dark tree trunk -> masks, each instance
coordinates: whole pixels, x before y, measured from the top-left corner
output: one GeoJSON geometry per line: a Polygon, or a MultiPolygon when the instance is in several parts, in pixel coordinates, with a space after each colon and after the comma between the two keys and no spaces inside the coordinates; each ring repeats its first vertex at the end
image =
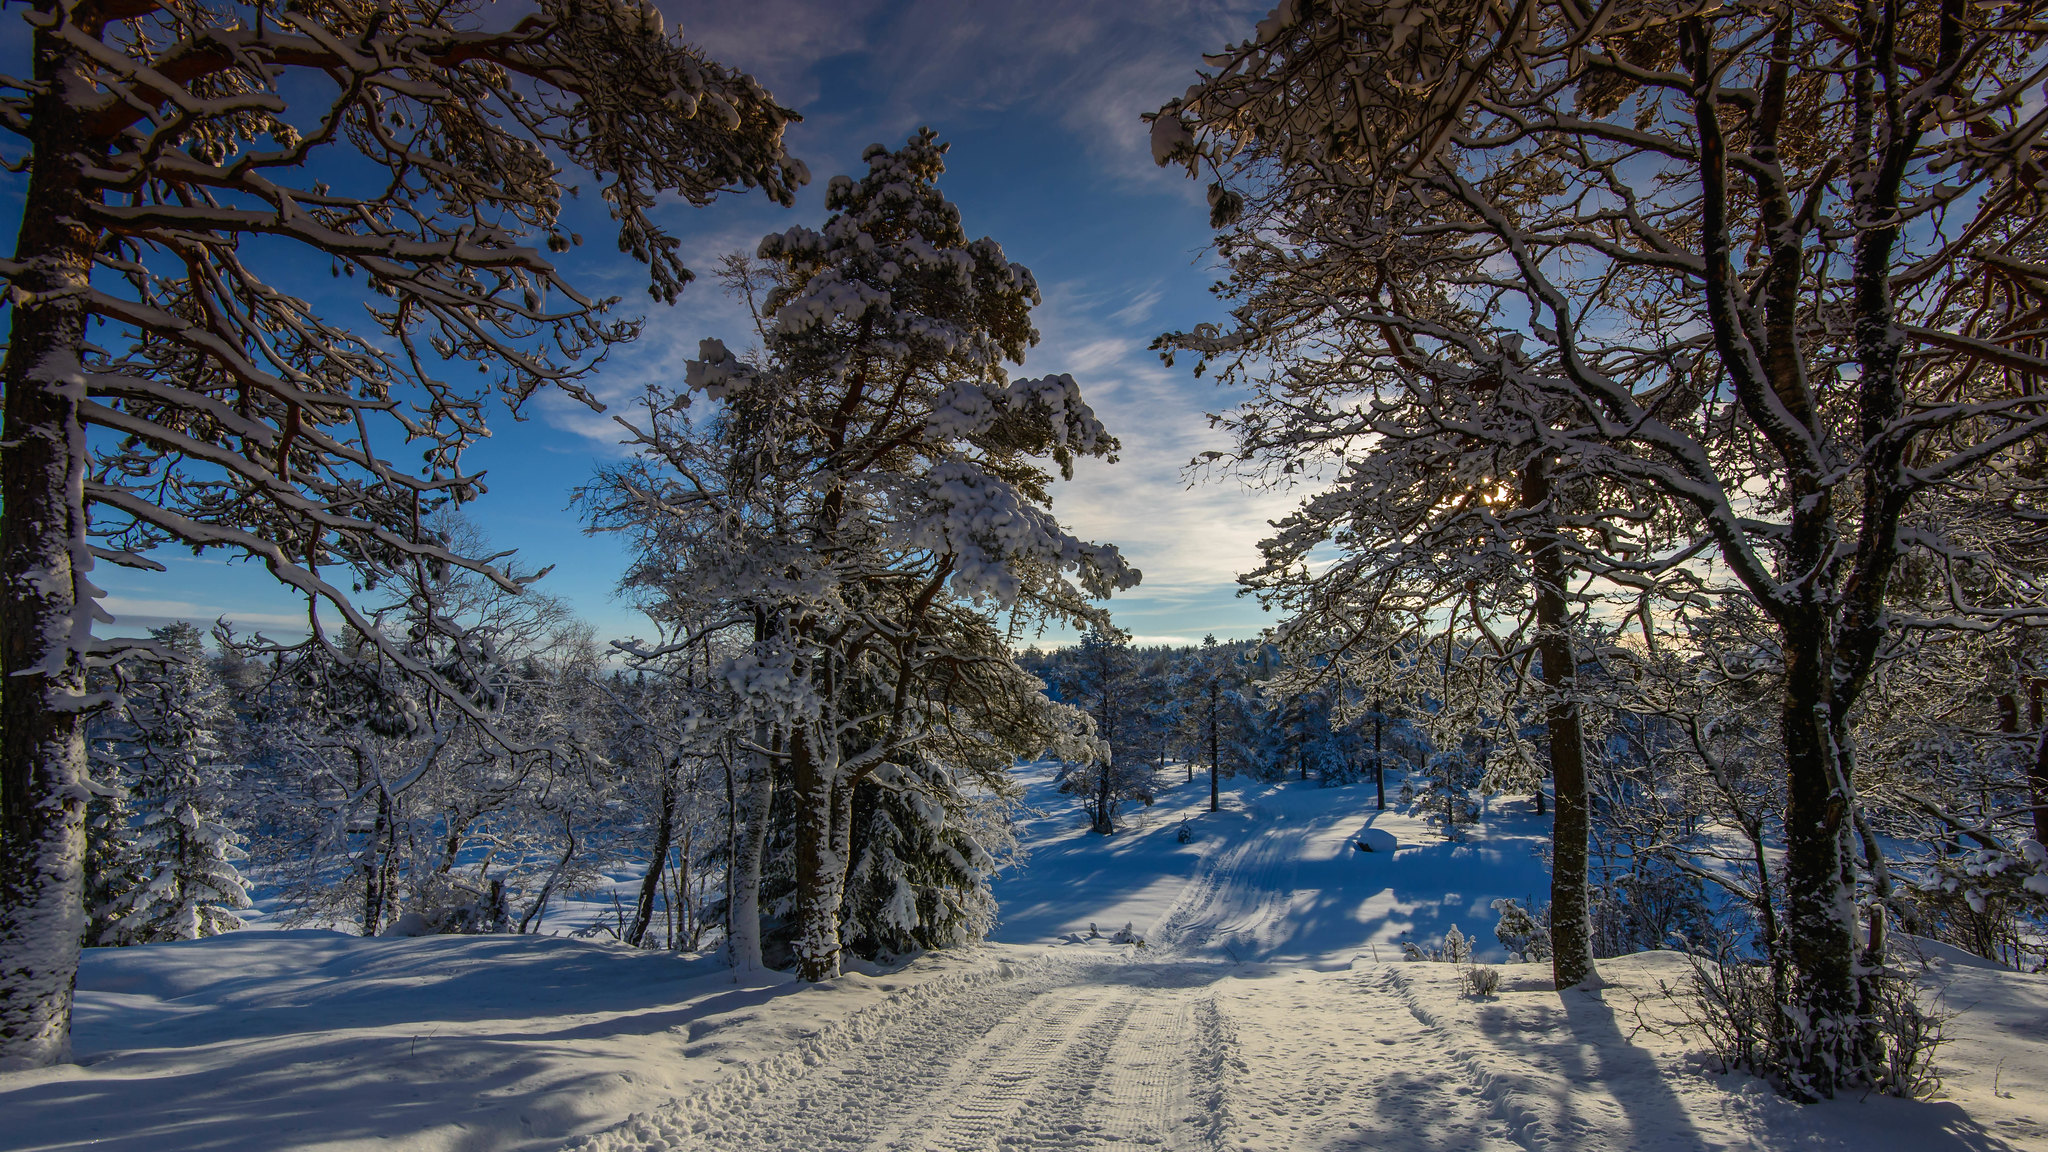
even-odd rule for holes
{"type": "Polygon", "coordinates": [[[2039,733],[2030,769],[2030,792],[2035,840],[2048,847],[2048,723],[2044,723],[2044,682],[2038,679],[2030,682],[2030,726],[2039,733]]]}
{"type": "Polygon", "coordinates": [[[82,908],[87,767],[81,719],[87,699],[83,651],[90,640],[91,588],[83,492],[86,440],[79,410],[85,397],[81,350],[87,317],[83,308],[96,234],[85,224],[78,162],[84,146],[76,112],[63,104],[68,93],[84,89],[74,52],[39,32],[34,43],[35,75],[42,91],[33,97],[33,159],[17,242],[12,326],[4,362],[4,417],[0,417],[0,1072],[68,1061],[73,990],[86,919],[82,908]]]}
{"type": "Polygon", "coordinates": [[[797,889],[795,907],[797,921],[794,948],[799,978],[814,982],[835,979],[840,973],[841,945],[839,933],[840,880],[846,868],[836,857],[836,790],[827,765],[809,734],[799,733],[791,737],[793,802],[796,814],[795,862],[797,889]]]}
{"type": "Polygon", "coordinates": [[[633,921],[625,934],[624,943],[635,948],[640,947],[651,920],[673,835],[674,793],[674,771],[676,766],[672,763],[664,768],[659,791],[654,841],[651,851],[651,858],[640,887],[633,921]]]}
{"type": "Polygon", "coordinates": [[[1209,812],[1219,812],[1219,776],[1220,768],[1218,727],[1219,685],[1213,680],[1209,687],[1208,733],[1209,737],[1209,812]]]}
{"type": "Polygon", "coordinates": [[[1784,733],[1787,779],[1785,878],[1788,910],[1786,932],[1793,969],[1792,1000],[1813,1023],[1814,1034],[1802,1040],[1807,1056],[1800,1061],[1812,1079],[1810,1090],[1831,1096],[1837,1079],[1856,1077],[1852,1038],[1842,1033],[1858,1013],[1858,993],[1854,970],[1855,912],[1848,870],[1852,859],[1848,802],[1841,788],[1833,739],[1826,623],[1818,609],[1804,608],[1785,630],[1786,685],[1781,724],[1784,733]]]}
{"type": "Polygon", "coordinates": [[[1386,807],[1382,753],[1383,701],[1377,701],[1375,705],[1373,758],[1376,793],[1376,809],[1383,811],[1386,807]]]}
{"type": "Polygon", "coordinates": [[[373,823],[364,866],[365,890],[361,921],[361,936],[374,938],[382,928],[384,910],[389,898],[387,890],[388,874],[388,840],[391,835],[392,817],[389,793],[380,786],[377,795],[377,813],[373,823]]]}
{"type": "MultiPolygon", "coordinates": [[[[1559,990],[1576,987],[1595,976],[1588,890],[1588,868],[1590,821],[1580,710],[1576,695],[1576,662],[1571,641],[1566,567],[1562,544],[1554,535],[1532,539],[1528,551],[1535,578],[1535,602],[1542,677],[1548,691],[1546,722],[1550,764],[1556,791],[1551,909],[1554,985],[1559,990]]],[[[1547,462],[1539,456],[1526,466],[1522,480],[1524,508],[1538,508],[1553,498],[1547,462]]]]}

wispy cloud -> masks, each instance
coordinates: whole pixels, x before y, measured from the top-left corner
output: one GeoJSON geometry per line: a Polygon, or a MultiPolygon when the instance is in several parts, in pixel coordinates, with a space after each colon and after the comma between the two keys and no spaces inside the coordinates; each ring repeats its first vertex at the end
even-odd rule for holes
{"type": "Polygon", "coordinates": [[[1258,562],[1257,542],[1269,533],[1269,522],[1295,506],[1299,494],[1252,491],[1232,481],[1203,481],[1187,469],[1199,452],[1228,446],[1225,434],[1210,427],[1205,410],[1229,400],[1182,370],[1166,369],[1148,347],[1148,331],[1130,322],[1117,323],[1119,313],[1082,285],[1062,284],[1047,288],[1047,303],[1035,316],[1044,338],[1027,359],[1026,372],[1072,372],[1087,399],[1122,444],[1119,463],[1081,462],[1074,481],[1055,487],[1055,511],[1079,534],[1116,543],[1145,573],[1145,581],[1133,599],[1157,602],[1210,598],[1258,562]]]}
{"type": "Polygon", "coordinates": [[[101,597],[100,605],[116,618],[116,624],[130,628],[152,628],[180,620],[190,622],[204,629],[224,615],[240,630],[259,629],[306,632],[305,614],[233,610],[218,604],[206,604],[191,600],[142,598],[119,595],[101,597]]]}
{"type": "Polygon", "coordinates": [[[1121,178],[1183,189],[1186,183],[1153,167],[1140,117],[1193,83],[1201,55],[1245,34],[1269,4],[1216,0],[1001,0],[965,5],[949,0],[891,3],[884,0],[767,0],[745,5],[715,4],[705,0],[668,0],[662,5],[690,38],[723,62],[748,70],[815,123],[835,129],[854,129],[858,119],[889,126],[968,111],[1025,107],[1044,112],[1081,138],[1107,172],[1121,178]],[[855,98],[841,89],[854,76],[871,89],[855,98]]]}

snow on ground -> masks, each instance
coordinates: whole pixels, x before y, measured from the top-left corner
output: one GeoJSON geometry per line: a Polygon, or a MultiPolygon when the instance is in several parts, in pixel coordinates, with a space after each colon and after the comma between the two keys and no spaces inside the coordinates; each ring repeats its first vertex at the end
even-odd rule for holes
{"type": "Polygon", "coordinates": [[[1452,923],[1491,947],[1492,898],[1541,896],[1543,820],[1502,802],[1463,845],[1398,812],[1374,813],[1370,787],[1252,786],[1225,791],[1225,812],[1206,814],[1206,781],[1173,782],[1115,838],[1095,837],[1043,768],[1028,768],[1030,858],[999,877],[999,943],[809,988],[776,979],[742,987],[710,959],[630,952],[616,945],[541,936],[364,940],[323,932],[242,933],[209,941],[90,953],[81,977],[78,1066],[0,1076],[0,1149],[185,1148],[721,1150],[792,1149],[1675,1149],[2048,1149],[2048,977],[2013,975],[1932,946],[1929,973],[1952,1011],[1943,1100],[1787,1104],[1747,1077],[1713,1075],[1659,989],[1683,980],[1684,959],[1659,953],[1602,962],[1605,989],[1556,995],[1540,967],[1508,966],[1499,997],[1467,998],[1457,966],[1398,961],[1400,940],[1437,942],[1452,923]],[[1142,948],[1107,939],[1127,922],[1148,941],[1142,948]]]}
{"type": "Polygon", "coordinates": [[[1481,958],[1506,956],[1492,935],[1495,898],[1547,899],[1548,875],[1542,856],[1551,818],[1533,816],[1528,799],[1497,800],[1461,844],[1446,843],[1436,825],[1400,812],[1394,802],[1400,774],[1389,772],[1389,809],[1376,812],[1370,784],[1328,789],[1303,781],[1225,789],[1222,812],[1207,812],[1207,777],[1168,772],[1156,803],[1128,811],[1129,826],[1107,841],[1092,832],[1072,799],[1055,792],[1050,766],[1023,768],[1029,806],[1043,814],[1022,829],[1031,854],[1023,867],[998,877],[995,888],[1002,910],[994,940],[1019,943],[1050,942],[1095,922],[1104,934],[1129,922],[1157,946],[1169,946],[1176,956],[1343,967],[1357,954],[1397,960],[1401,942],[1438,943],[1453,924],[1478,941],[1481,958]],[[1184,818],[1193,836],[1184,846],[1176,839],[1184,818]]]}

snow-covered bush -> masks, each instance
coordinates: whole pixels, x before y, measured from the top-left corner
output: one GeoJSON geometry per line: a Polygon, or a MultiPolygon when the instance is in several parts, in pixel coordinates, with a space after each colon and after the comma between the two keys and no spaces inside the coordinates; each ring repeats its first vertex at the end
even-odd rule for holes
{"type": "Polygon", "coordinates": [[[1501,986],[1501,974],[1498,968],[1486,965],[1474,965],[1465,969],[1464,974],[1468,994],[1477,998],[1491,998],[1497,995],[1501,986]]]}
{"type": "Polygon", "coordinates": [[[2043,926],[2048,920],[2048,849],[2035,840],[2021,840],[2012,845],[1983,846],[1952,852],[1932,851],[1909,870],[1908,899],[1918,921],[1915,930],[1971,953],[2019,969],[2048,955],[2043,926]]]}
{"type": "MultiPolygon", "coordinates": [[[[1718,961],[1692,953],[1690,971],[1683,985],[1665,990],[1679,1005],[1690,1036],[1703,1038],[1723,1071],[1744,1071],[1765,1078],[1793,1097],[1811,1100],[1823,1095],[1811,1081],[1802,1056],[1825,1038],[1813,1036],[1813,1025],[1791,1005],[1768,964],[1725,955],[1718,961]]],[[[1867,998],[1857,1023],[1875,1049],[1875,1091],[1894,1096],[1922,1099],[1933,1094],[1941,1083],[1933,1060],[1944,1039],[1943,1026],[1947,1018],[1910,972],[1888,966],[1866,977],[1867,998]]]]}
{"type": "Polygon", "coordinates": [[[1549,907],[1547,903],[1534,913],[1511,898],[1501,898],[1493,901],[1490,907],[1500,915],[1494,930],[1497,939],[1508,952],[1511,962],[1533,962],[1548,961],[1551,957],[1550,933],[1548,925],[1549,907]]]}
{"type": "Polygon", "coordinates": [[[1422,786],[1415,794],[1411,807],[1417,815],[1438,820],[1447,839],[1459,839],[1462,834],[1460,826],[1471,822],[1477,815],[1478,805],[1472,791],[1479,782],[1479,771],[1473,759],[1460,749],[1448,749],[1431,754],[1420,771],[1422,786]]]}
{"type": "Polygon", "coordinates": [[[1472,954],[1471,942],[1454,923],[1447,932],[1441,945],[1432,947],[1411,941],[1402,941],[1401,946],[1406,960],[1460,964],[1469,964],[1472,954]]]}

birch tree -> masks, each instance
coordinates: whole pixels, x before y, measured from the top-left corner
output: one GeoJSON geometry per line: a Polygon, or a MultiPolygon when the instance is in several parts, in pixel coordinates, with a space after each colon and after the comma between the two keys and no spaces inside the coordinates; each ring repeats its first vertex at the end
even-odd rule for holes
{"type": "Polygon", "coordinates": [[[665,31],[654,9],[621,0],[544,0],[510,26],[492,26],[487,5],[325,0],[279,5],[155,0],[42,0],[24,7],[33,70],[0,81],[0,123],[20,144],[23,208],[14,257],[0,262],[11,316],[0,454],[0,684],[0,1068],[64,1060],[79,929],[85,758],[80,735],[88,666],[101,658],[91,567],[100,560],[150,569],[149,548],[169,542],[248,556],[374,638],[335,568],[377,569],[416,559],[492,572],[486,558],[457,556],[422,533],[422,517],[440,502],[479,495],[483,484],[460,463],[494,392],[513,405],[550,386],[590,402],[579,380],[637,325],[573,286],[547,255],[577,242],[561,225],[562,165],[591,174],[618,228],[619,247],[648,266],[653,296],[669,301],[690,277],[652,211],[665,194],[701,203],[727,188],[760,188],[785,204],[806,175],[780,144],[788,113],[751,79],[708,60],[665,31]],[[337,301],[285,270],[331,267],[337,301]],[[370,311],[361,328],[331,318],[364,302],[370,311]],[[424,458],[417,469],[392,462],[399,446],[424,458]]]}

